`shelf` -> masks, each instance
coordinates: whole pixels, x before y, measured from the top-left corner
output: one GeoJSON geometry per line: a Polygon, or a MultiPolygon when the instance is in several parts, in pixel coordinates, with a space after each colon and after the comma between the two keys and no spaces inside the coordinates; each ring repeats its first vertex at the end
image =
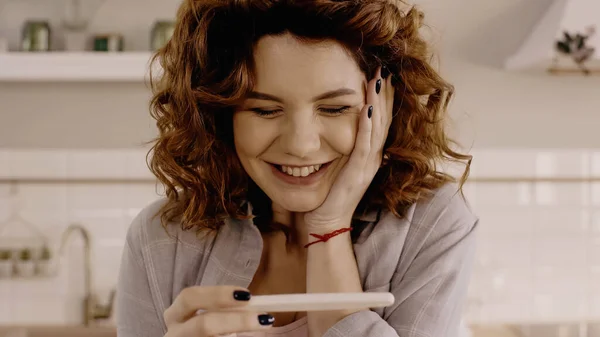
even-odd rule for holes
{"type": "Polygon", "coordinates": [[[78,53],[64,52],[34,53],[23,53],[12,52],[8,53],[0,53],[0,82],[139,82],[149,79],[149,62],[152,55],[150,52],[125,52],[117,53],[95,52],[82,52],[78,53]]]}

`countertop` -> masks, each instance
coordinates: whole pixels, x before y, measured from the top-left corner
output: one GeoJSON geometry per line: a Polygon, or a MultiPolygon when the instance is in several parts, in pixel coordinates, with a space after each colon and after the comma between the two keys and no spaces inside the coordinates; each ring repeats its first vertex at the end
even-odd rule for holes
{"type": "Polygon", "coordinates": [[[0,326],[0,337],[80,337],[117,337],[116,328],[112,327],[98,326],[91,327],[79,326],[49,325],[32,325],[30,326],[0,326]]]}

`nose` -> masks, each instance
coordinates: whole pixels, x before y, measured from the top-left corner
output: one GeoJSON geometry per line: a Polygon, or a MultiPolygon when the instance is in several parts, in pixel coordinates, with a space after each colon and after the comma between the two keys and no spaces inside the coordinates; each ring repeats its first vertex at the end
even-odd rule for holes
{"type": "Polygon", "coordinates": [[[292,114],[286,122],[286,125],[281,136],[282,149],[288,154],[300,158],[308,157],[312,153],[317,152],[320,148],[320,133],[319,126],[316,119],[311,111],[310,113],[300,113],[292,114]]]}

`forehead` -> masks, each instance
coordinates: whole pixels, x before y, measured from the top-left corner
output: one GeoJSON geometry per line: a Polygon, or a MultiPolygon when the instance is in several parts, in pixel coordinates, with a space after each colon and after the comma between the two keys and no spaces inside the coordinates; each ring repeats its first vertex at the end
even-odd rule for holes
{"type": "Polygon", "coordinates": [[[278,36],[268,36],[261,39],[257,44],[254,51],[255,58],[256,84],[255,90],[272,92],[277,91],[282,95],[291,89],[296,97],[304,94],[312,96],[316,94],[345,87],[358,90],[363,84],[365,77],[357,63],[342,45],[334,41],[328,41],[309,43],[298,40],[289,34],[278,36]]]}

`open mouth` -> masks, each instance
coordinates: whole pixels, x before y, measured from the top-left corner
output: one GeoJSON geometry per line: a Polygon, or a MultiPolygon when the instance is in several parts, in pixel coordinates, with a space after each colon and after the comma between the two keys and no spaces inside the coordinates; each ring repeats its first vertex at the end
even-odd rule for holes
{"type": "Polygon", "coordinates": [[[304,181],[311,181],[318,178],[322,176],[333,161],[327,163],[315,165],[298,167],[299,166],[288,166],[284,165],[270,164],[277,176],[278,176],[288,182],[297,183],[304,181]]]}
{"type": "Polygon", "coordinates": [[[320,171],[322,169],[327,168],[325,167],[331,163],[327,163],[325,164],[321,164],[309,166],[299,167],[295,167],[280,165],[275,165],[281,172],[294,177],[306,177],[310,175],[320,171]]]}

